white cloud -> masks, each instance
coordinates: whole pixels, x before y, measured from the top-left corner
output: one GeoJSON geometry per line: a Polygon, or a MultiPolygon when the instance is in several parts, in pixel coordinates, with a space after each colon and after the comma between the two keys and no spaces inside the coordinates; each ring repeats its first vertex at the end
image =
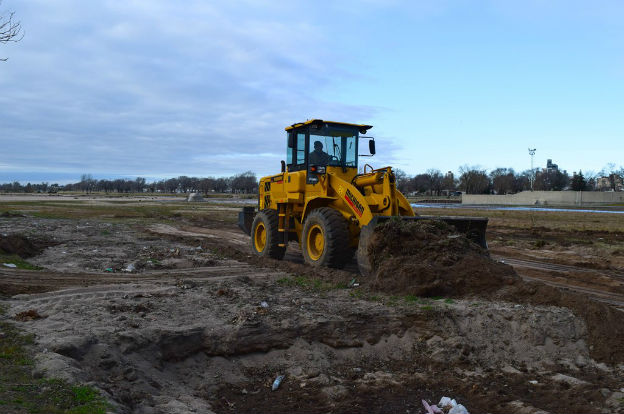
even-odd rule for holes
{"type": "Polygon", "coordinates": [[[283,154],[283,126],[305,118],[323,116],[352,120],[370,114],[370,109],[325,102],[319,98],[323,91],[340,83],[340,56],[332,52],[331,41],[305,16],[283,16],[273,7],[250,3],[237,7],[231,4],[215,6],[198,1],[175,3],[160,1],[138,1],[89,3],[66,0],[57,2],[33,2],[21,9],[15,7],[28,34],[3,69],[7,74],[0,79],[0,104],[9,109],[0,113],[0,122],[3,126],[1,141],[11,140],[12,164],[17,170],[40,169],[158,175],[165,170],[204,172],[205,176],[249,169],[265,173],[274,170],[256,153],[283,154]],[[246,165],[236,165],[233,154],[239,155],[246,165]]]}

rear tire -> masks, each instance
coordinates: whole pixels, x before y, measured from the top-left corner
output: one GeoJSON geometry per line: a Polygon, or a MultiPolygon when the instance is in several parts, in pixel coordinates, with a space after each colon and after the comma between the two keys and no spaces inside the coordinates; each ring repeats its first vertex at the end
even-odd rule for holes
{"type": "Polygon", "coordinates": [[[307,263],[313,266],[322,266],[336,268],[341,268],[353,258],[352,250],[349,246],[349,235],[348,222],[338,211],[328,207],[323,207],[312,211],[307,218],[304,225],[302,235],[302,249],[304,258],[307,263]]]}
{"type": "Polygon", "coordinates": [[[287,247],[280,247],[280,233],[278,230],[278,215],[276,211],[271,209],[266,209],[259,212],[254,219],[251,229],[251,239],[252,251],[257,255],[263,257],[268,257],[279,260],[283,259],[287,247]]]}

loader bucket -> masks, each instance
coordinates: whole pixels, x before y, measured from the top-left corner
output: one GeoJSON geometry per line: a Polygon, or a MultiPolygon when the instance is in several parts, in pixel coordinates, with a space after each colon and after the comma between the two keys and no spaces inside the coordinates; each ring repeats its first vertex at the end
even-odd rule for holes
{"type": "Polygon", "coordinates": [[[368,249],[371,237],[376,226],[381,223],[393,219],[398,219],[406,221],[429,220],[436,220],[443,221],[455,227],[457,231],[466,235],[466,237],[486,250],[488,248],[485,235],[488,221],[488,218],[476,217],[448,216],[402,216],[398,217],[386,216],[375,216],[368,225],[362,227],[360,232],[359,243],[356,256],[360,273],[365,276],[371,275],[372,271],[372,267],[368,253],[368,249]]]}
{"type": "Polygon", "coordinates": [[[239,228],[247,235],[251,235],[251,229],[252,225],[255,215],[255,207],[243,207],[243,209],[239,212],[238,223],[239,228]]]}

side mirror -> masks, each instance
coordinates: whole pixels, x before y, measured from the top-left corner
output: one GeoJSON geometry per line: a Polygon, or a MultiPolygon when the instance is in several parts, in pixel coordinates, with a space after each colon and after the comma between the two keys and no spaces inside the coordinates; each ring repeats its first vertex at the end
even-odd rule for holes
{"type": "Polygon", "coordinates": [[[286,171],[286,165],[284,160],[281,160],[281,171],[282,173],[286,171]]]}
{"type": "Polygon", "coordinates": [[[292,133],[288,133],[288,148],[294,148],[295,146],[294,138],[294,134],[292,133]]]}
{"type": "Polygon", "coordinates": [[[374,155],[376,152],[375,146],[375,142],[374,140],[370,140],[369,143],[369,150],[371,155],[374,155]]]}

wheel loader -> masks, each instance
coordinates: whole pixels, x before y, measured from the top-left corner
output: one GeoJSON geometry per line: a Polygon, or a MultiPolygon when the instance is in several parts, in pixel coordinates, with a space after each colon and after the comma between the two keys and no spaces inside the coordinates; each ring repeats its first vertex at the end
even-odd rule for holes
{"type": "Polygon", "coordinates": [[[376,152],[374,138],[365,135],[373,126],[313,119],[286,127],[287,137],[287,160],[281,162],[281,173],[261,178],[259,184],[257,213],[255,207],[245,207],[239,214],[239,227],[251,237],[251,248],[256,255],[282,260],[290,240],[300,243],[305,262],[313,266],[323,266],[341,268],[353,259],[353,255],[357,252],[358,267],[363,275],[370,275],[371,268],[368,256],[368,245],[375,226],[381,222],[390,219],[413,220],[432,219],[446,222],[481,246],[487,248],[485,234],[488,218],[425,216],[416,215],[407,199],[396,187],[396,177],[391,167],[375,168],[366,163],[359,172],[359,158],[373,156],[376,152]],[[362,142],[368,142],[368,154],[359,154],[362,142]]]}

